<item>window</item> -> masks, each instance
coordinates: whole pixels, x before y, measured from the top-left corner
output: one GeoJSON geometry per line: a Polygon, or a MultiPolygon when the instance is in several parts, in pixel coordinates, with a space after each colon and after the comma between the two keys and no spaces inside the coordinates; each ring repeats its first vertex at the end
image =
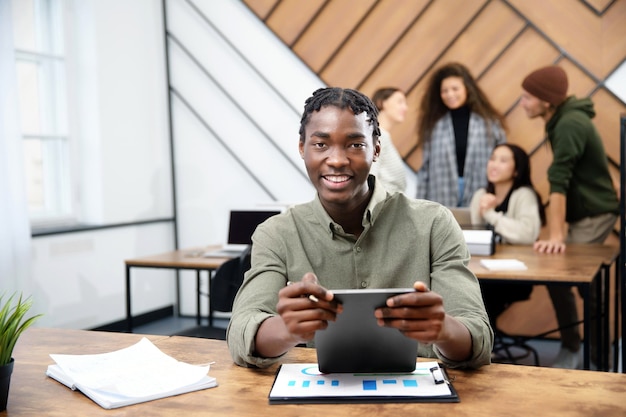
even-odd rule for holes
{"type": "Polygon", "coordinates": [[[18,95],[25,164],[29,213],[32,226],[72,221],[74,217],[70,177],[70,144],[67,125],[66,74],[61,6],[61,0],[12,0],[13,25],[16,63],[18,83],[18,95]]]}

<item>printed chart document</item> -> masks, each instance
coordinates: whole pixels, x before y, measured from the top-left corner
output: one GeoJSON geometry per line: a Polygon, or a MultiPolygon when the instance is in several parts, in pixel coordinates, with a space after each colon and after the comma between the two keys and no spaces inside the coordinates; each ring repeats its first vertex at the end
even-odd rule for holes
{"type": "Polygon", "coordinates": [[[145,337],[141,341],[129,347],[109,353],[86,355],[70,355],[54,354],[50,355],[57,364],[49,365],[45,374],[74,390],[79,390],[106,410],[218,386],[216,379],[207,375],[211,365],[197,366],[180,362],[162,352],[145,337]]]}
{"type": "Polygon", "coordinates": [[[408,373],[370,373],[366,374],[352,373],[341,373],[323,374],[319,372],[317,363],[295,364],[284,364],[280,367],[269,395],[269,404],[328,403],[413,402],[460,402],[458,394],[436,361],[430,362],[418,362],[415,371],[408,373]]]}

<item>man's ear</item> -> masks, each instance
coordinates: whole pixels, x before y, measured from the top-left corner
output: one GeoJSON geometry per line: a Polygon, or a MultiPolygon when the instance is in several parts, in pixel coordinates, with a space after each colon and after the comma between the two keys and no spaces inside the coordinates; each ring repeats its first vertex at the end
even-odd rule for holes
{"type": "Polygon", "coordinates": [[[375,141],[374,152],[373,159],[374,163],[379,158],[381,149],[380,140],[377,138],[375,141]]]}
{"type": "Polygon", "coordinates": [[[299,140],[299,144],[298,146],[300,155],[303,160],[304,158],[304,142],[301,140],[299,140]]]}

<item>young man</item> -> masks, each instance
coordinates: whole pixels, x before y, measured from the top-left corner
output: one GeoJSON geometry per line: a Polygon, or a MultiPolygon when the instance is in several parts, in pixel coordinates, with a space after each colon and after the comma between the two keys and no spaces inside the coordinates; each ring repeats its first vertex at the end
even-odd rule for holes
{"type": "MultiPolygon", "coordinates": [[[[566,243],[604,243],[615,224],[619,210],[618,198],[609,173],[607,157],[600,137],[591,120],[595,115],[592,101],[588,98],[578,99],[573,96],[567,97],[568,79],[563,69],[558,66],[549,66],[535,70],[522,81],[523,90],[521,104],[529,118],[541,117],[545,122],[546,132],[553,151],[553,161],[548,170],[548,177],[550,184],[548,227],[549,239],[535,242],[534,249],[543,253],[558,253],[566,250],[566,243]]],[[[577,369],[580,361],[579,351],[581,341],[577,324],[578,318],[574,296],[570,287],[548,286],[549,292],[556,312],[561,334],[562,345],[553,367],[577,369]]],[[[590,294],[596,294],[593,288],[590,294]]]]}
{"type": "Polygon", "coordinates": [[[449,366],[477,367],[490,363],[493,335],[484,307],[477,279],[467,267],[470,256],[460,228],[449,211],[437,203],[410,199],[401,193],[388,194],[369,172],[380,151],[377,112],[372,102],[364,95],[354,90],[335,88],[325,88],[316,91],[306,102],[301,122],[299,150],[318,196],[311,202],[296,206],[284,213],[273,217],[259,226],[253,236],[252,265],[236,298],[226,340],[234,361],[241,366],[265,367],[275,362],[292,347],[302,343],[311,345],[315,332],[325,328],[341,311],[341,306],[334,302],[332,289],[361,288],[415,287],[414,293],[390,297],[386,307],[375,310],[379,324],[396,328],[404,334],[419,341],[418,355],[437,358],[449,366]]]}

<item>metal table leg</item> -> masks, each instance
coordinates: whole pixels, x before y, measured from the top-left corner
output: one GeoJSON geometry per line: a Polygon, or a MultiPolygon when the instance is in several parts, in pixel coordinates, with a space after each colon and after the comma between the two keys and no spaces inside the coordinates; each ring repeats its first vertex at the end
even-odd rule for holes
{"type": "Polygon", "coordinates": [[[131,280],[130,271],[131,266],[127,265],[126,266],[126,322],[127,332],[132,332],[133,324],[132,320],[131,303],[131,285],[130,278],[131,280]]]}

